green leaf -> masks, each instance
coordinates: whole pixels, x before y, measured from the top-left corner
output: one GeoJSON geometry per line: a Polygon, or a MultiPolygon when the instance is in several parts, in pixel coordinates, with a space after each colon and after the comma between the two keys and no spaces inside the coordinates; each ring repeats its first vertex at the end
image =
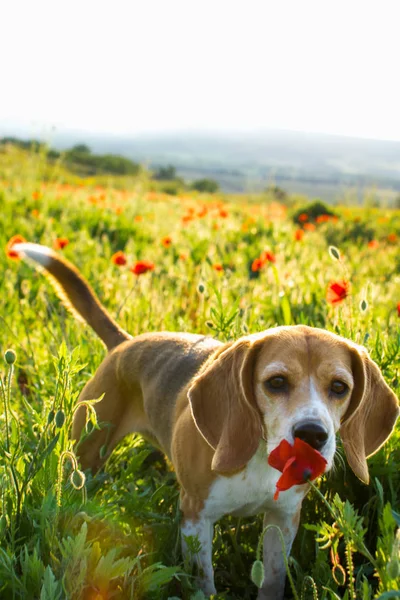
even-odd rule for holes
{"type": "Polygon", "coordinates": [[[159,563],[156,563],[143,570],[140,580],[141,585],[144,591],[151,591],[157,589],[166,584],[170,582],[173,577],[179,572],[179,567],[166,567],[159,563]]]}
{"type": "Polygon", "coordinates": [[[40,595],[40,600],[60,600],[62,591],[60,582],[56,581],[55,577],[52,570],[50,566],[47,566],[44,574],[44,578],[42,587],[40,595]]]}

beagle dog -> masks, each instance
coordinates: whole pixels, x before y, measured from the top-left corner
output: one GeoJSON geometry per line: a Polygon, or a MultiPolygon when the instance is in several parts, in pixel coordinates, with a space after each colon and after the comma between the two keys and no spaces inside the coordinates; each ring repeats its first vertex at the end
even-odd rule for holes
{"type": "MultiPolygon", "coordinates": [[[[267,464],[268,455],[284,439],[292,443],[297,436],[319,451],[327,461],[327,471],[332,467],[336,448],[335,435],[339,431],[350,468],[363,482],[368,483],[369,477],[366,458],[375,453],[390,436],[399,413],[398,400],[363,347],[327,331],[306,326],[285,326],[246,336],[234,342],[223,343],[202,335],[164,332],[143,334],[133,338],[120,328],[100,303],[93,291],[73,265],[50,249],[36,244],[20,243],[12,247],[20,257],[34,261],[53,282],[62,301],[79,317],[90,325],[107,346],[108,353],[92,379],[83,388],[79,400],[101,399],[95,406],[98,422],[110,424],[107,428],[93,431],[76,446],[82,469],[99,470],[121,438],[136,431],[163,450],[173,464],[180,487],[181,525],[183,554],[198,565],[198,584],[207,596],[215,592],[212,561],[213,523],[226,514],[249,516],[264,512],[264,524],[275,524],[281,529],[288,555],[298,528],[302,502],[309,489],[309,484],[296,485],[273,499],[279,472],[267,464]],[[187,536],[197,536],[201,546],[200,552],[191,558],[186,541],[187,536]]],[[[285,570],[280,541],[276,529],[267,531],[264,542],[265,581],[258,594],[259,599],[279,600],[284,594],[285,570]]],[[[72,435],[77,442],[85,430],[86,412],[83,407],[76,412],[72,435]]]]}

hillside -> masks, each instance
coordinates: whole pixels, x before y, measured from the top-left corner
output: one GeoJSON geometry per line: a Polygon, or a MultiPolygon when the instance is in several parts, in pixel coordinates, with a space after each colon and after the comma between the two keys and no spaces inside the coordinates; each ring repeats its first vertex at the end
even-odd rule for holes
{"type": "Polygon", "coordinates": [[[272,183],[280,185],[288,191],[318,196],[334,201],[350,188],[358,195],[362,195],[366,189],[373,187],[386,191],[386,197],[393,198],[400,190],[400,142],[357,139],[337,136],[284,131],[266,131],[258,133],[198,133],[194,132],[134,137],[111,136],[84,134],[84,138],[79,138],[79,132],[54,135],[54,145],[59,148],[65,148],[73,142],[85,141],[97,152],[117,153],[150,166],[169,164],[176,166],[178,174],[186,179],[194,179],[200,177],[211,177],[216,179],[224,191],[257,191],[272,183]]]}

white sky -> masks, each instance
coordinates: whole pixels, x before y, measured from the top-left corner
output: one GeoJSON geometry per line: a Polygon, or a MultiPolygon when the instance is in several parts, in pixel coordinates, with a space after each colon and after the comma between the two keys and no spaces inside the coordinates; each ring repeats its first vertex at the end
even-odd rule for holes
{"type": "Polygon", "coordinates": [[[283,128],[400,140],[400,42],[399,38],[400,0],[317,0],[239,0],[96,0],[4,0],[0,10],[0,127],[6,123],[32,125],[37,128],[78,129],[103,132],[128,133],[185,129],[242,129],[283,128]]]}

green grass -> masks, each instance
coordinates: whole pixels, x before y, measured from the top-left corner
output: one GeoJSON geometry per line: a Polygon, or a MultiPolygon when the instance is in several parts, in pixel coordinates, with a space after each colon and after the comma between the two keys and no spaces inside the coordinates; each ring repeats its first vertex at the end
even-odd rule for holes
{"type": "MultiPolygon", "coordinates": [[[[398,392],[400,368],[400,319],[396,310],[400,299],[400,211],[338,208],[339,220],[317,225],[315,231],[306,231],[302,242],[294,239],[295,226],[283,208],[237,198],[233,202],[210,196],[169,197],[155,193],[148,194],[142,180],[131,181],[128,190],[107,186],[96,190],[97,181],[84,185],[40,184],[41,164],[30,164],[18,181],[10,161],[0,187],[0,249],[14,233],[31,241],[51,246],[57,237],[67,237],[70,243],[62,252],[81,270],[111,313],[132,334],[155,330],[188,331],[210,334],[225,340],[278,325],[301,323],[329,329],[366,346],[380,366],[389,385],[398,392]],[[351,282],[351,295],[336,308],[326,304],[326,289],[331,280],[345,279],[351,282]],[[155,271],[136,278],[128,267],[140,258],[155,262],[155,271]],[[268,248],[276,255],[276,263],[267,263],[258,273],[251,270],[252,261],[268,248]],[[126,252],[129,265],[119,268],[110,261],[117,249],[126,252]],[[341,261],[335,260],[328,251],[330,244],[340,248],[341,261]],[[173,240],[167,249],[161,242],[166,235],[173,240]],[[368,248],[370,239],[379,241],[379,248],[368,248]],[[194,218],[183,223],[181,218],[193,211],[194,218]],[[205,205],[208,214],[196,216],[205,205]]],[[[138,436],[128,439],[114,452],[104,472],[83,481],[73,456],[69,433],[76,397],[106,353],[95,333],[67,313],[42,275],[19,261],[12,261],[1,251],[0,338],[1,356],[11,347],[18,356],[14,366],[1,362],[0,423],[0,598],[10,599],[201,598],[179,554],[178,488],[171,468],[162,456],[138,436]]],[[[289,563],[298,598],[374,598],[390,590],[400,590],[399,538],[394,536],[400,507],[400,427],[385,446],[370,462],[371,485],[365,487],[351,473],[339,448],[335,471],[317,483],[330,509],[314,490],[304,502],[301,525],[289,563]]],[[[228,517],[216,524],[213,550],[218,598],[247,600],[257,595],[250,574],[262,526],[260,517],[240,520],[228,517]]]]}

